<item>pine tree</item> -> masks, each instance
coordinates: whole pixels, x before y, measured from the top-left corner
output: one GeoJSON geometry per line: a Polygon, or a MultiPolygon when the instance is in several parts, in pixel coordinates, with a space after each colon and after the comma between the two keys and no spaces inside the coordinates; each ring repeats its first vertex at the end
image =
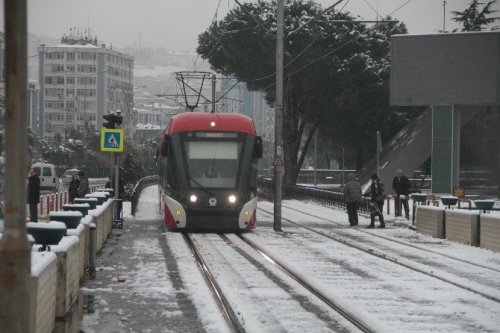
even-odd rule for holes
{"type": "Polygon", "coordinates": [[[461,12],[459,11],[452,11],[453,16],[454,14],[453,20],[462,24],[463,26],[462,31],[481,31],[487,26],[491,24],[500,19],[500,17],[489,17],[493,14],[497,12],[497,10],[492,10],[492,6],[499,0],[494,0],[487,2],[485,6],[479,11],[479,6],[485,4],[476,0],[472,0],[468,8],[461,12]]]}

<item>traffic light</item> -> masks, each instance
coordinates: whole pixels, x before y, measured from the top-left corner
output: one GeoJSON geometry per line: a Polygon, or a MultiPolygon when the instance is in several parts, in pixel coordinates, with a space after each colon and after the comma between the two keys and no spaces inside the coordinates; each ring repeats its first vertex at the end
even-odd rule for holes
{"type": "Polygon", "coordinates": [[[116,115],[113,113],[111,113],[107,115],[103,115],[103,117],[107,122],[108,123],[103,123],[103,127],[110,129],[115,129],[116,127],[116,125],[118,125],[122,124],[122,119],[121,115],[116,115]]]}

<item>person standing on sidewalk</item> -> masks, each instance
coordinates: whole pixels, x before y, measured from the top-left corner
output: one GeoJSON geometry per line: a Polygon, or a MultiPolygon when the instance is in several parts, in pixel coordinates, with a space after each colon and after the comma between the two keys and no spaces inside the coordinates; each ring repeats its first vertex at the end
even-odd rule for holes
{"type": "Polygon", "coordinates": [[[85,177],[85,175],[83,171],[79,171],[78,176],[79,174],[80,183],[78,189],[78,196],[81,197],[85,197],[85,195],[89,193],[89,182],[87,177],[85,177]]]}
{"type": "Polygon", "coordinates": [[[362,193],[360,183],[356,181],[355,176],[352,172],[347,175],[347,182],[344,189],[344,200],[347,208],[348,218],[350,226],[354,226],[358,225],[358,215],[357,211],[359,203],[362,199],[362,193]]]}
{"type": "Polygon", "coordinates": [[[31,222],[38,222],[38,204],[40,201],[40,180],[38,176],[37,171],[32,167],[29,172],[28,183],[27,194],[28,192],[28,199],[30,218],[31,222]]]}
{"type": "Polygon", "coordinates": [[[383,209],[385,197],[385,192],[383,183],[380,180],[377,174],[373,174],[371,177],[372,181],[370,187],[364,195],[370,197],[370,207],[371,209],[370,214],[371,222],[368,228],[375,228],[375,217],[378,216],[379,218],[380,224],[379,228],[385,228],[385,224],[383,214],[383,209]]]}
{"type": "Polygon", "coordinates": [[[74,174],[68,188],[69,199],[70,203],[73,203],[74,199],[78,197],[78,191],[80,183],[80,180],[78,174],[74,174]]]}
{"type": "Polygon", "coordinates": [[[394,176],[392,187],[396,194],[396,199],[395,203],[396,207],[395,211],[397,216],[402,216],[402,206],[404,207],[406,219],[409,219],[409,210],[408,199],[411,186],[409,179],[404,175],[402,169],[397,169],[395,178],[394,176]]]}

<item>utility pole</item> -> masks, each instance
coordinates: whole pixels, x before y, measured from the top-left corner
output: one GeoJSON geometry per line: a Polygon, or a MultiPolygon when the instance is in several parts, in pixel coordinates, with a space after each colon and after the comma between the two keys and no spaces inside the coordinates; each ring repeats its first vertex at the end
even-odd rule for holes
{"type": "Polygon", "coordinates": [[[445,26],[446,22],[446,4],[447,4],[446,0],[443,0],[443,32],[442,30],[443,34],[446,30],[445,26]]]}
{"type": "Polygon", "coordinates": [[[380,154],[382,150],[381,138],[381,134],[380,131],[377,131],[377,151],[376,155],[377,161],[377,172],[376,172],[379,177],[380,175],[380,154]]]}
{"type": "Polygon", "coordinates": [[[31,258],[26,233],[26,181],[25,177],[27,157],[27,61],[27,0],[4,1],[5,40],[6,108],[4,117],[5,131],[5,212],[3,237],[0,242],[0,327],[10,332],[20,333],[29,332],[30,316],[30,297],[29,282],[31,258]]]}
{"type": "Polygon", "coordinates": [[[317,186],[317,140],[318,130],[316,129],[315,128],[314,146],[314,186],[317,186]]]}
{"type": "Polygon", "coordinates": [[[274,223],[273,227],[275,231],[282,231],[281,226],[282,200],[282,174],[284,169],[283,160],[282,138],[283,122],[283,67],[284,45],[284,0],[277,0],[277,28],[276,51],[276,90],[275,113],[275,145],[274,182],[275,186],[274,201],[274,223]]]}
{"type": "Polygon", "coordinates": [[[212,111],[210,112],[215,113],[216,111],[216,75],[214,74],[212,74],[212,81],[211,79],[212,87],[212,111]]]}

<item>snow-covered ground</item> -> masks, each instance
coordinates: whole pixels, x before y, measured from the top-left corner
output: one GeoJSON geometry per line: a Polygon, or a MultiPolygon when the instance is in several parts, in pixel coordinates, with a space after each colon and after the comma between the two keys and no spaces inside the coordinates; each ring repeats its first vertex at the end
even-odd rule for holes
{"type": "MultiPolygon", "coordinates": [[[[384,230],[367,230],[362,227],[370,223],[366,217],[360,216],[360,228],[347,228],[347,214],[343,211],[315,203],[289,200],[283,202],[283,234],[272,231],[272,202],[259,201],[257,230],[243,234],[243,238],[257,245],[271,257],[318,290],[349,313],[361,319],[376,332],[498,332],[500,325],[500,254],[495,252],[420,235],[406,227],[408,222],[391,219],[384,230]]],[[[168,326],[169,322],[186,320],[186,316],[207,332],[228,332],[227,324],[182,235],[174,232],[161,233],[157,226],[161,223],[158,204],[158,190],[155,185],[145,189],[141,196],[136,217],[128,222],[133,224],[130,235],[122,234],[120,251],[128,254],[128,259],[102,265],[101,270],[113,280],[97,284],[91,292],[99,294],[99,312],[87,318],[87,328],[96,329],[99,325],[88,322],[94,320],[106,322],[105,317],[115,314],[120,329],[129,330],[135,319],[126,315],[127,311],[134,313],[134,306],[144,306],[131,300],[146,301],[158,315],[157,324],[142,323],[142,331],[168,326]],[[120,299],[112,294],[118,294],[127,305],[122,307],[112,303],[120,299]],[[124,274],[127,282],[118,282],[111,278],[124,274]],[[146,224],[156,220],[156,226],[146,224]]],[[[247,332],[356,332],[357,328],[234,234],[190,234],[191,238],[243,326],[247,332]]],[[[176,331],[175,325],[168,328],[176,331]]]]}

